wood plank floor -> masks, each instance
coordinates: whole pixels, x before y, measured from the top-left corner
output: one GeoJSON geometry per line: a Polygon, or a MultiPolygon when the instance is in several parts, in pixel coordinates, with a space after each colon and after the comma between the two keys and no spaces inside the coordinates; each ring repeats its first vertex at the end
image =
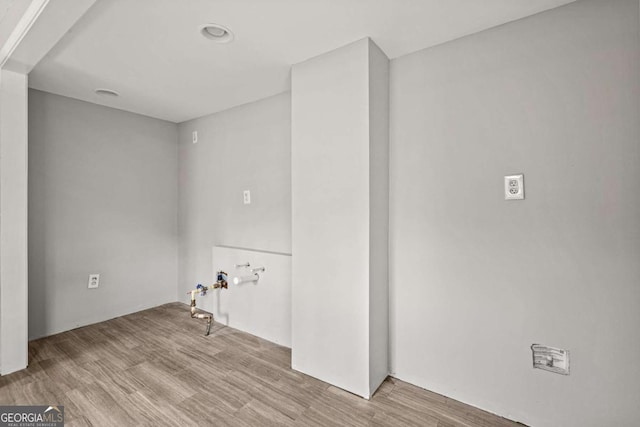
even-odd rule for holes
{"type": "Polygon", "coordinates": [[[517,426],[521,425],[395,379],[388,378],[369,402],[325,383],[290,369],[290,350],[234,329],[215,324],[209,337],[204,337],[204,323],[189,317],[187,304],[173,303],[30,342],[28,369],[0,378],[0,405],[65,405],[66,426],[270,426],[394,426],[463,427],[517,426]]]}

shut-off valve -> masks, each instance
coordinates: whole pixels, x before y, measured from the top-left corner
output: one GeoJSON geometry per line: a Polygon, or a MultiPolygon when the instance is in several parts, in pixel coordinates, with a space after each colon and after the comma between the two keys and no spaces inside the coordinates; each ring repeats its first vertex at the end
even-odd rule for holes
{"type": "Polygon", "coordinates": [[[200,293],[200,296],[206,296],[207,291],[210,289],[228,289],[227,274],[223,271],[217,271],[217,281],[211,286],[204,286],[201,284],[197,284],[196,289],[188,292],[191,293],[191,299],[190,312],[192,318],[205,319],[207,320],[207,324],[205,336],[209,335],[214,316],[210,313],[197,313],[196,306],[196,294],[200,293]]]}

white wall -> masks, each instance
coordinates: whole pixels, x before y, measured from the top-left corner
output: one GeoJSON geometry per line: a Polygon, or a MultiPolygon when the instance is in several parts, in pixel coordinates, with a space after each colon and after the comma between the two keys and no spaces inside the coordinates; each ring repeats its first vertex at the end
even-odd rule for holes
{"type": "Polygon", "coordinates": [[[640,365],[637,360],[640,349],[640,191],[640,141],[640,48],[637,0],[596,1],[586,0],[394,60],[391,69],[391,256],[392,370],[398,378],[533,426],[634,426],[640,424],[640,365]],[[541,343],[571,350],[571,376],[563,376],[532,369],[531,343],[541,343]],[[503,175],[525,173],[525,201],[503,201],[503,175]]]}
{"type": "Polygon", "coordinates": [[[385,191],[387,171],[375,168],[386,163],[387,133],[383,123],[371,123],[388,112],[372,108],[371,103],[374,98],[382,102],[386,96],[385,76],[387,64],[383,54],[366,38],[292,67],[292,230],[293,244],[292,277],[293,284],[292,361],[293,368],[359,395],[368,398],[386,375],[386,308],[377,312],[380,307],[386,305],[386,249],[378,250],[376,246],[386,244],[386,214],[385,197],[372,197],[372,193],[385,191]],[[371,334],[384,334],[379,341],[371,342],[371,334]],[[370,67],[386,67],[381,71],[371,74],[370,67]],[[371,273],[385,274],[372,281],[371,273]],[[372,266],[375,261],[383,262],[384,266],[372,266]],[[376,316],[383,322],[372,322],[376,316]],[[378,224],[383,230],[373,230],[378,224]]]}
{"type": "Polygon", "coordinates": [[[38,91],[30,90],[29,95],[29,336],[33,338],[51,334],[173,301],[175,297],[177,271],[177,128],[175,124],[38,91]],[[89,273],[100,273],[100,289],[86,289],[89,273]]]}
{"type": "Polygon", "coordinates": [[[0,374],[7,374],[25,368],[28,362],[27,323],[27,282],[28,278],[27,263],[27,87],[28,79],[26,75],[2,69],[0,73],[0,374]]]}
{"type": "Polygon", "coordinates": [[[213,245],[221,245],[291,254],[291,198],[290,93],[284,93],[260,101],[183,123],[179,124],[179,232],[180,238],[178,300],[187,302],[186,292],[198,283],[210,283],[213,279],[211,253],[213,245]],[[243,190],[251,190],[251,204],[243,205],[243,190]],[[192,133],[197,129],[199,138],[198,143],[192,144],[192,133]]]}

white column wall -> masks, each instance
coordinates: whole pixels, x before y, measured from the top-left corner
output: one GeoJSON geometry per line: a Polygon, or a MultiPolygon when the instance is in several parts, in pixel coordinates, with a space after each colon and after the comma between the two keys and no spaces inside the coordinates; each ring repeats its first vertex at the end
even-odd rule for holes
{"type": "Polygon", "coordinates": [[[25,368],[28,362],[28,353],[27,260],[27,75],[2,69],[0,75],[0,374],[6,374],[25,368]]]}
{"type": "Polygon", "coordinates": [[[369,374],[370,378],[369,389],[371,396],[389,374],[389,171],[389,59],[379,47],[369,39],[369,98],[370,159],[369,170],[370,182],[369,186],[370,202],[370,251],[369,268],[370,274],[369,309],[369,355],[370,359],[369,374]]]}
{"type": "MultiPolygon", "coordinates": [[[[372,174],[382,173],[383,180],[388,171],[372,169],[372,157],[377,160],[378,151],[388,154],[388,150],[375,150],[370,144],[388,142],[388,132],[371,127],[372,111],[371,102],[370,67],[379,61],[370,61],[371,41],[364,39],[292,67],[292,252],[293,301],[292,318],[292,364],[293,368],[366,398],[370,396],[379,383],[372,386],[370,366],[373,360],[376,379],[381,365],[386,377],[386,326],[373,332],[384,335],[371,346],[372,283],[371,278],[371,263],[382,256],[386,265],[385,252],[372,249],[372,241],[386,245],[386,231],[372,233],[372,223],[388,229],[388,222],[384,214],[389,205],[381,204],[383,215],[372,218],[371,205],[372,174]],[[372,130],[384,138],[371,139],[372,130]]],[[[376,307],[387,307],[388,295],[384,293],[375,295],[376,307]]],[[[374,323],[387,325],[387,319],[374,323]]],[[[386,278],[377,289],[384,289],[386,278]]]]}

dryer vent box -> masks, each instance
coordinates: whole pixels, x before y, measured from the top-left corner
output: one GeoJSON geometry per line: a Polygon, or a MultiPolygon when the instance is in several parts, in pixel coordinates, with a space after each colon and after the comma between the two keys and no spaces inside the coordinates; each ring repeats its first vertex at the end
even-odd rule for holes
{"type": "Polygon", "coordinates": [[[569,351],[537,344],[533,344],[531,347],[533,355],[533,367],[565,375],[569,375],[569,351]]]}

